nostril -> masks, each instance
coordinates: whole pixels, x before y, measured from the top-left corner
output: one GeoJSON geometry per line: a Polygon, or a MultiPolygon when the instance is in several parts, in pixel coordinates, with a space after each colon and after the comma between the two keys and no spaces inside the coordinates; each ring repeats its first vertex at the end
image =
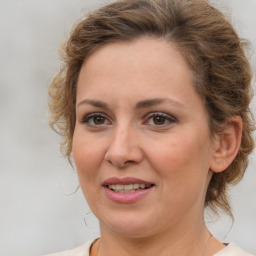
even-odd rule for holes
{"type": "Polygon", "coordinates": [[[110,163],[111,164],[119,168],[123,168],[129,165],[139,163],[143,159],[143,155],[142,151],[138,146],[137,144],[124,144],[121,146],[114,143],[113,144],[109,146],[109,147],[105,153],[104,159],[110,163]]]}

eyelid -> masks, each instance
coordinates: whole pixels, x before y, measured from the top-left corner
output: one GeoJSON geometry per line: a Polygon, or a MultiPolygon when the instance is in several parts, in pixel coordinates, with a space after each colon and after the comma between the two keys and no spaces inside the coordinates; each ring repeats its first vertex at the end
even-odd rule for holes
{"type": "Polygon", "coordinates": [[[146,124],[150,119],[154,117],[159,116],[166,118],[167,121],[169,121],[169,124],[159,125],[151,125],[154,126],[165,127],[177,122],[178,120],[172,115],[159,111],[157,112],[151,112],[145,115],[143,119],[147,119],[144,121],[143,120],[143,124],[146,124]]]}
{"type": "Polygon", "coordinates": [[[85,124],[91,127],[97,126],[100,127],[98,126],[103,126],[107,124],[97,125],[96,124],[94,125],[89,124],[89,120],[95,117],[102,117],[110,123],[112,123],[112,122],[109,117],[109,116],[104,113],[100,112],[91,112],[93,113],[89,113],[84,116],[81,121],[81,123],[85,124]]]}

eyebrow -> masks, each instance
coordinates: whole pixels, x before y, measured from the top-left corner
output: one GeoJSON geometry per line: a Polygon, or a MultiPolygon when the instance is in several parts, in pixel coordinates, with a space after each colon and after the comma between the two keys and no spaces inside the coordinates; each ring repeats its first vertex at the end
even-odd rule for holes
{"type": "Polygon", "coordinates": [[[88,104],[96,107],[105,109],[109,109],[109,108],[108,104],[105,103],[101,101],[95,100],[85,99],[81,101],[77,104],[77,107],[83,104],[88,104]]]}
{"type": "MultiPolygon", "coordinates": [[[[154,106],[167,102],[175,106],[179,107],[183,107],[184,105],[179,102],[172,99],[166,98],[156,98],[154,99],[150,99],[141,101],[136,104],[136,109],[140,109],[154,106]]],[[[106,109],[110,109],[108,104],[104,102],[96,100],[86,99],[84,99],[77,104],[77,107],[83,104],[87,104],[100,108],[106,109]]]]}
{"type": "Polygon", "coordinates": [[[167,102],[175,106],[180,107],[184,107],[182,106],[184,105],[179,102],[169,98],[154,98],[156,99],[152,99],[141,101],[136,104],[136,108],[139,109],[153,106],[161,104],[167,102]]]}

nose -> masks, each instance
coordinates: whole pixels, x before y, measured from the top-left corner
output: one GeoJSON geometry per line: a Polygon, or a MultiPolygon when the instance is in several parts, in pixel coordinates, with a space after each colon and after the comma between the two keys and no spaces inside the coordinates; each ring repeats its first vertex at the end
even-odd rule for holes
{"type": "Polygon", "coordinates": [[[131,127],[116,127],[116,128],[113,132],[110,140],[109,145],[105,154],[105,160],[107,161],[114,166],[118,168],[124,168],[133,164],[137,164],[141,162],[143,158],[143,153],[140,147],[138,137],[136,131],[131,127]]]}

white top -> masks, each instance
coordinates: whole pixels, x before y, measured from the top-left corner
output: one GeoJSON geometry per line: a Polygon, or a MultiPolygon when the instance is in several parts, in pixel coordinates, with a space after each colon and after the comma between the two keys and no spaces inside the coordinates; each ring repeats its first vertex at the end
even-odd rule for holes
{"type": "MultiPolygon", "coordinates": [[[[81,246],[71,250],[65,251],[58,253],[50,254],[45,256],[89,256],[90,248],[93,243],[96,240],[93,240],[86,243],[81,246]]],[[[230,243],[228,246],[212,256],[252,256],[254,255],[245,252],[241,249],[235,244],[234,243],[230,243]]]]}

